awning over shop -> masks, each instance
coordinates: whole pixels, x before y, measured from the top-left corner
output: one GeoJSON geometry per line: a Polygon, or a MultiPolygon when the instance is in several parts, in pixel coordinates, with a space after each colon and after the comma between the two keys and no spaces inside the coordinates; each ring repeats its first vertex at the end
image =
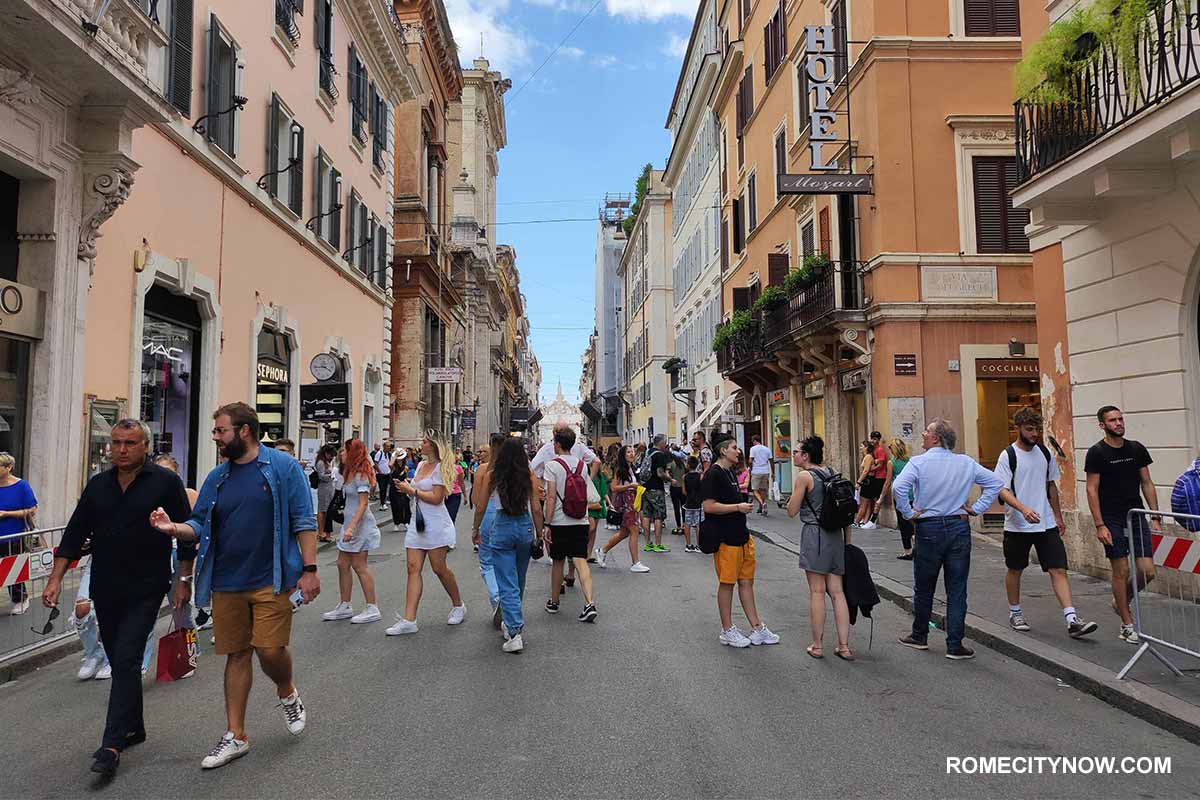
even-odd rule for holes
{"type": "Polygon", "coordinates": [[[691,426],[692,429],[698,429],[705,430],[711,426],[714,426],[721,416],[723,416],[730,412],[734,405],[741,395],[742,389],[736,389],[728,395],[723,403],[713,405],[696,420],[691,426]]]}
{"type": "Polygon", "coordinates": [[[585,416],[594,421],[600,419],[603,415],[602,410],[592,403],[591,398],[585,398],[580,405],[580,410],[585,416]]]}

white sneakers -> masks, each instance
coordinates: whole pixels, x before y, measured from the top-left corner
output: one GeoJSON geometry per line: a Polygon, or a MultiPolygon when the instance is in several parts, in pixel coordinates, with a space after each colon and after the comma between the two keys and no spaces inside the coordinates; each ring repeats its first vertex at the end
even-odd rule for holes
{"type": "Polygon", "coordinates": [[[600,568],[606,568],[607,564],[606,563],[607,554],[603,551],[601,547],[598,546],[593,549],[593,556],[596,561],[596,565],[600,568]]]}
{"type": "Polygon", "coordinates": [[[651,571],[649,567],[645,566],[642,562],[638,561],[630,567],[630,572],[637,573],[647,573],[651,571]]]}
{"type": "Polygon", "coordinates": [[[10,615],[15,616],[26,614],[30,607],[30,601],[28,598],[21,602],[13,605],[10,611],[10,615]]]}
{"type": "Polygon", "coordinates": [[[339,602],[339,604],[329,611],[322,614],[322,619],[326,621],[333,621],[354,618],[354,611],[351,604],[347,602],[339,602]]]}
{"type": "Polygon", "coordinates": [[[283,711],[285,722],[291,735],[300,735],[306,727],[306,712],[298,694],[298,690],[294,690],[289,697],[281,699],[279,704],[283,711]]]}
{"type": "Polygon", "coordinates": [[[371,623],[381,620],[382,616],[380,611],[376,605],[367,605],[365,609],[360,613],[351,617],[351,624],[357,624],[371,623]]]}
{"type": "Polygon", "coordinates": [[[454,606],[448,617],[447,624],[450,625],[458,625],[462,623],[465,618],[466,612],[466,607],[465,604],[460,606],[454,606]]]}
{"type": "Polygon", "coordinates": [[[750,644],[755,646],[766,645],[772,645],[780,643],[780,637],[774,633],[762,622],[759,626],[753,629],[749,637],[750,644]]]}
{"type": "Polygon", "coordinates": [[[85,680],[92,679],[97,673],[101,666],[100,660],[96,658],[85,658],[82,663],[78,671],[77,676],[78,680],[85,680]]]}
{"type": "Polygon", "coordinates": [[[385,634],[389,636],[393,636],[409,634],[415,634],[418,630],[417,622],[404,619],[400,614],[396,614],[396,623],[386,629],[385,634]]]}
{"type": "Polygon", "coordinates": [[[876,529],[878,527],[877,523],[870,520],[867,520],[859,526],[861,529],[866,530],[876,529]]]}
{"type": "Polygon", "coordinates": [[[723,630],[719,638],[721,644],[737,648],[743,648],[750,647],[752,643],[750,639],[745,636],[736,625],[727,630],[723,630]]]}
{"type": "Polygon", "coordinates": [[[204,769],[211,769],[220,767],[246,754],[250,748],[249,741],[236,739],[232,731],[227,731],[208,755],[202,761],[200,766],[204,769]]]}
{"type": "Polygon", "coordinates": [[[517,635],[506,640],[502,645],[503,652],[510,653],[520,653],[523,649],[523,640],[522,636],[519,632],[517,635]]]}
{"type": "Polygon", "coordinates": [[[112,668],[110,664],[106,664],[95,673],[94,680],[110,680],[112,676],[112,668]]]}

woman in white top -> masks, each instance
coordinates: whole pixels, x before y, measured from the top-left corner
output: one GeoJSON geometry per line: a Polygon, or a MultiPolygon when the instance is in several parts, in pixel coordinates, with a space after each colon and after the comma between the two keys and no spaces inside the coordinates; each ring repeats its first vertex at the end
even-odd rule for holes
{"type": "Polygon", "coordinates": [[[348,619],[355,624],[375,622],[382,618],[376,603],[375,582],[367,561],[368,553],[380,546],[380,531],[374,514],[371,510],[369,498],[376,485],[375,471],[362,440],[350,439],[338,457],[344,474],[342,490],[346,497],[343,524],[337,546],[339,551],[337,562],[340,603],[322,616],[325,621],[348,619]],[[352,573],[357,576],[367,605],[362,612],[356,615],[351,604],[353,581],[352,573]]]}
{"type": "Polygon", "coordinates": [[[465,617],[466,608],[461,598],[455,576],[446,563],[448,551],[455,541],[455,525],[444,503],[455,478],[453,452],[448,443],[433,430],[429,430],[421,442],[422,460],[411,482],[403,479],[394,480],[395,489],[416,499],[416,509],[405,540],[407,563],[406,603],[403,615],[397,614],[397,622],[386,630],[387,636],[417,633],[416,615],[423,588],[422,572],[427,554],[433,570],[451,599],[453,607],[447,622],[451,625],[459,625],[465,617]]]}

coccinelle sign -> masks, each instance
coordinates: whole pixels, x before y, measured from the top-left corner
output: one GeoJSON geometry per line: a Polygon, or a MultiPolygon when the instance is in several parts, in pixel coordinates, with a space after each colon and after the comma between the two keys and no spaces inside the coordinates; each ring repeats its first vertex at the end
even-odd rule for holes
{"type": "Polygon", "coordinates": [[[1024,378],[1037,379],[1039,375],[1039,364],[1038,359],[976,359],[976,373],[978,378],[992,378],[996,379],[1013,378],[1024,378]]]}

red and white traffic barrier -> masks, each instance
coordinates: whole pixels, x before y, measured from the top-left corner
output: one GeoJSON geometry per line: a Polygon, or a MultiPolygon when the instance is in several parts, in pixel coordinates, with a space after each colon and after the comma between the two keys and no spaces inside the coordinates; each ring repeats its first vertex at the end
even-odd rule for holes
{"type": "Polygon", "coordinates": [[[0,557],[0,588],[28,581],[30,570],[29,560],[31,554],[20,554],[11,556],[0,557]]]}
{"type": "Polygon", "coordinates": [[[1184,572],[1200,574],[1200,541],[1151,532],[1151,536],[1153,551],[1153,561],[1155,565],[1184,572]]]}

